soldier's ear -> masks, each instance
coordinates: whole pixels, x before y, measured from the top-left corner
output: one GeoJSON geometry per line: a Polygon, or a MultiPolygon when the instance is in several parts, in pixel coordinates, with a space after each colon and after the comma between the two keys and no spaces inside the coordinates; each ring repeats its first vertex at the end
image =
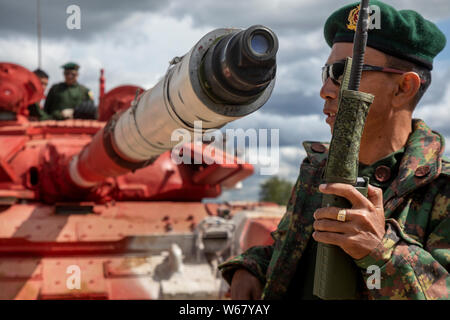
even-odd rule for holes
{"type": "Polygon", "coordinates": [[[395,107],[400,107],[413,105],[414,99],[420,88],[421,82],[419,75],[415,72],[408,72],[404,74],[399,76],[398,75],[397,85],[392,100],[392,105],[395,107]]]}

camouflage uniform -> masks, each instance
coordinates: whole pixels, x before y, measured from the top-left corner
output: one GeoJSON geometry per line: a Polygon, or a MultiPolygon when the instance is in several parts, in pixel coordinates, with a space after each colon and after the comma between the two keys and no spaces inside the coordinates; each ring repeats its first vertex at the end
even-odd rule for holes
{"type": "MultiPolygon", "coordinates": [[[[379,266],[381,271],[381,288],[368,290],[367,287],[361,287],[360,297],[370,299],[448,299],[450,284],[450,162],[443,158],[444,146],[444,139],[439,133],[433,132],[422,120],[413,120],[413,131],[409,137],[398,169],[398,173],[384,191],[383,196],[386,221],[386,233],[379,246],[364,258],[355,261],[361,272],[361,281],[365,281],[370,274],[366,274],[366,268],[371,265],[379,266]]],[[[313,212],[321,206],[322,195],[318,190],[327,157],[327,150],[321,153],[313,150],[311,142],[305,142],[307,157],[302,163],[299,176],[288,204],[286,213],[280,222],[276,231],[272,233],[275,243],[271,246],[260,246],[251,248],[242,254],[233,258],[218,267],[229,284],[236,268],[246,268],[265,285],[262,296],[265,299],[287,299],[286,294],[309,240],[314,241],[311,236],[313,231],[313,212]]]]}

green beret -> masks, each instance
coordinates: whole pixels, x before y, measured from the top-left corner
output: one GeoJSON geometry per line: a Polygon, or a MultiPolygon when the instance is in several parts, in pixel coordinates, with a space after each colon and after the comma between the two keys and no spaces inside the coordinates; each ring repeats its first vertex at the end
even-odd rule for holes
{"type": "MultiPolygon", "coordinates": [[[[446,46],[446,37],[438,28],[435,24],[424,18],[417,12],[410,10],[402,10],[398,11],[394,8],[380,1],[370,0],[371,11],[371,17],[367,45],[385,53],[417,64],[432,70],[433,66],[433,58],[446,46]]],[[[353,42],[359,11],[359,3],[353,3],[342,8],[333,13],[326,21],[324,29],[324,35],[327,43],[330,47],[337,42],[353,42]]]]}
{"type": "Polygon", "coordinates": [[[64,70],[77,70],[81,67],[79,65],[73,62],[69,62],[61,66],[64,70]]]}

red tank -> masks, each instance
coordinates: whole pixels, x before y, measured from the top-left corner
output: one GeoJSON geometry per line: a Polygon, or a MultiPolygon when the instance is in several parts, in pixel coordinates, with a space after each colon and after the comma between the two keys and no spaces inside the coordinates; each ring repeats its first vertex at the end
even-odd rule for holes
{"type": "Polygon", "coordinates": [[[253,173],[253,165],[239,162],[234,155],[228,155],[233,161],[221,162],[227,155],[215,148],[210,160],[203,151],[208,145],[193,143],[184,144],[180,152],[201,162],[175,164],[171,150],[177,143],[171,140],[170,132],[181,129],[195,135],[193,123],[200,120],[207,124],[203,130],[217,128],[257,110],[267,101],[273,88],[275,73],[276,36],[266,27],[256,26],[243,31],[235,29],[217,29],[207,34],[184,57],[173,59],[171,68],[159,83],[147,91],[135,86],[121,86],[104,94],[103,70],[100,81],[99,120],[27,121],[27,106],[43,99],[43,90],[36,76],[21,66],[9,63],[0,64],[0,299],[189,299],[220,298],[227,289],[215,270],[218,263],[252,245],[270,243],[270,233],[276,226],[283,210],[276,205],[256,203],[203,203],[202,199],[219,197],[224,187],[230,188],[253,173]],[[241,84],[246,79],[238,72],[229,79],[220,79],[206,63],[217,64],[210,52],[225,50],[230,46],[245,53],[253,68],[260,68],[260,79],[252,78],[246,91],[240,92],[231,87],[238,77],[241,84]],[[235,41],[238,37],[250,40],[253,34],[263,34],[274,48],[252,61],[251,41],[235,41]],[[233,97],[226,102],[227,94],[233,97]]]}

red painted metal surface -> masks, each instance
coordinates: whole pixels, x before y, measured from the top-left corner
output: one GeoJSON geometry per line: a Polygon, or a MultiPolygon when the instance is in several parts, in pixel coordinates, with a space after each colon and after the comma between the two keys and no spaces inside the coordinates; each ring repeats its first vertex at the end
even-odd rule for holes
{"type": "MultiPolygon", "coordinates": [[[[201,165],[176,164],[171,159],[170,152],[163,153],[149,166],[133,171],[122,167],[112,160],[106,151],[102,137],[105,125],[103,121],[74,119],[62,121],[29,122],[26,118],[26,106],[43,98],[40,83],[35,75],[20,66],[1,63],[0,68],[0,108],[17,113],[16,120],[0,121],[0,299],[152,299],[158,297],[159,287],[152,279],[155,266],[161,263],[159,254],[175,240],[182,246],[191,246],[194,229],[203,219],[229,212],[231,216],[239,210],[247,210],[263,204],[202,204],[201,199],[220,196],[223,187],[231,187],[254,172],[250,164],[240,163],[231,155],[232,163],[210,163],[227,156],[217,149],[210,158],[204,157],[201,165]],[[94,186],[86,189],[74,183],[69,173],[70,161],[79,154],[79,171],[86,180],[99,182],[94,186]],[[79,268],[82,280],[79,288],[68,288],[72,266],[79,268]]],[[[129,105],[135,95],[137,87],[125,86],[100,95],[100,115],[105,120],[129,105]]],[[[272,225],[256,220],[247,225],[243,245],[266,242],[267,234],[272,225]]],[[[199,151],[188,145],[186,149],[194,159],[196,151],[203,153],[205,145],[199,151]]],[[[101,92],[105,81],[101,75],[101,92]]]]}
{"type": "Polygon", "coordinates": [[[207,145],[202,145],[198,148],[192,144],[185,147],[186,149],[191,151],[191,159],[201,159],[205,163],[211,163],[207,166],[205,165],[199,166],[197,171],[193,176],[193,180],[195,183],[206,184],[219,184],[224,187],[232,188],[240,181],[248,177],[253,174],[253,166],[244,162],[239,160],[237,157],[227,154],[219,149],[214,149],[207,145]],[[209,149],[213,149],[211,151],[206,151],[209,149]]]}
{"type": "MultiPolygon", "coordinates": [[[[0,299],[151,299],[157,297],[157,285],[150,280],[156,265],[162,261],[153,259],[150,252],[162,250],[152,243],[158,237],[190,234],[194,225],[212,214],[216,215],[221,209],[227,208],[231,213],[243,207],[220,204],[203,204],[196,202],[116,202],[101,205],[87,202],[78,204],[91,208],[88,214],[67,214],[63,210],[57,213],[55,206],[38,204],[18,205],[3,209],[0,214],[0,299]],[[67,282],[71,277],[70,265],[80,268],[82,282],[80,289],[67,289],[67,282]]],[[[257,228],[270,226],[266,221],[256,219],[247,223],[246,233],[256,231],[254,236],[261,237],[268,235],[257,228]]],[[[255,242],[255,238],[249,234],[243,242],[249,245],[255,242]]],[[[259,204],[249,204],[248,207],[259,204]]]]}
{"type": "Polygon", "coordinates": [[[28,115],[28,111],[27,109],[28,105],[38,102],[44,97],[44,92],[41,83],[36,75],[25,68],[17,64],[0,62],[0,105],[2,109],[17,113],[17,114],[28,115]]]}
{"type": "MultiPolygon", "coordinates": [[[[98,112],[100,121],[107,121],[115,114],[130,107],[131,103],[134,99],[136,97],[136,93],[140,94],[145,91],[141,87],[130,85],[122,85],[111,90],[107,93],[101,96],[98,112]]],[[[104,81],[103,84],[104,87],[104,81]]]]}
{"type": "Polygon", "coordinates": [[[254,218],[247,220],[240,238],[240,246],[243,251],[247,250],[251,247],[259,245],[269,245],[273,244],[273,240],[271,236],[271,232],[275,231],[279,222],[279,218],[254,218]]]}
{"type": "Polygon", "coordinates": [[[105,82],[104,71],[103,67],[100,71],[99,86],[99,104],[101,104],[103,97],[104,99],[105,91],[105,82]]]}

